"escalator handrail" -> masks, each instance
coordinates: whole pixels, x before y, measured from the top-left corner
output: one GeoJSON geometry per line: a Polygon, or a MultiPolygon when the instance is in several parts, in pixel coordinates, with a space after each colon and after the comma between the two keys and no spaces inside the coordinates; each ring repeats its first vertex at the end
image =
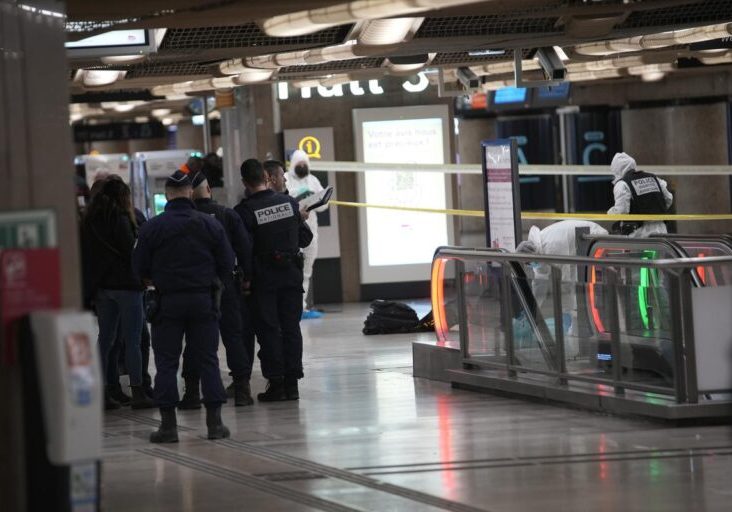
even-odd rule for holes
{"type": "MultiPolygon", "coordinates": [[[[592,257],[599,245],[604,245],[613,247],[628,247],[628,245],[638,245],[642,250],[654,249],[648,245],[653,245],[665,249],[672,254],[676,256],[675,260],[692,260],[683,248],[676,242],[661,237],[643,238],[630,238],[626,236],[608,235],[584,235],[584,239],[591,242],[588,249],[588,257],[592,257]]],[[[698,274],[696,267],[689,268],[692,280],[695,286],[699,287],[703,286],[703,282],[698,274]]],[[[585,281],[588,282],[589,267],[585,268],[585,281]]],[[[642,259],[639,261],[649,262],[653,261],[658,262],[666,260],[646,260],[642,259]]],[[[651,267],[648,265],[644,265],[646,268],[651,267]]],[[[608,259],[602,259],[607,263],[608,259]]],[[[592,258],[596,261],[599,259],[592,258]]]]}
{"type": "Polygon", "coordinates": [[[693,257],[689,258],[678,258],[651,260],[624,258],[609,258],[600,260],[584,256],[560,256],[512,253],[506,250],[482,248],[467,248],[456,246],[441,246],[436,250],[435,257],[450,259],[471,259],[476,260],[487,259],[497,262],[513,261],[520,262],[537,262],[560,265],[571,264],[591,265],[613,267],[640,267],[666,269],[677,269],[690,268],[702,264],[706,266],[719,266],[732,264],[732,256],[724,256],[704,258],[693,257]]]}

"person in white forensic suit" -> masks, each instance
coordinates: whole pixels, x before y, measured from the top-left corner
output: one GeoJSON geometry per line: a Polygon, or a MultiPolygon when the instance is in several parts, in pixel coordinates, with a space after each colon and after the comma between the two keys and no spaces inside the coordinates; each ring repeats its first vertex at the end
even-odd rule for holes
{"type": "MultiPolygon", "coordinates": [[[[607,230],[594,222],[579,220],[564,220],[550,225],[543,229],[533,225],[529,232],[527,240],[520,243],[515,252],[528,254],[568,256],[577,256],[576,228],[589,228],[590,235],[608,235],[607,230]]],[[[562,277],[562,304],[565,312],[569,312],[570,320],[566,349],[567,357],[573,357],[579,354],[578,340],[576,287],[577,279],[577,265],[565,264],[560,266],[562,277]]],[[[551,293],[551,265],[544,263],[538,263],[532,266],[533,271],[532,288],[539,309],[551,293]]]]}
{"type": "MultiPolygon", "coordinates": [[[[289,169],[286,176],[287,189],[290,195],[299,201],[311,195],[322,191],[323,187],[318,179],[310,173],[310,162],[307,153],[301,150],[297,150],[291,155],[289,169]]],[[[321,313],[307,308],[307,302],[314,262],[317,257],[318,249],[318,221],[316,213],[324,211],[328,208],[326,204],[311,211],[306,221],[313,234],[313,239],[309,246],[304,249],[303,287],[304,291],[303,300],[303,319],[320,318],[321,313]]]]}
{"type": "MultiPolygon", "coordinates": [[[[635,160],[626,153],[616,153],[611,163],[611,170],[614,177],[613,184],[614,206],[608,210],[607,214],[646,214],[650,215],[666,213],[673,203],[673,195],[668,189],[667,183],[653,174],[637,169],[635,160]]],[[[667,233],[666,225],[662,221],[628,222],[623,221],[620,225],[620,233],[634,238],[647,237],[654,233],[667,233]]]]}

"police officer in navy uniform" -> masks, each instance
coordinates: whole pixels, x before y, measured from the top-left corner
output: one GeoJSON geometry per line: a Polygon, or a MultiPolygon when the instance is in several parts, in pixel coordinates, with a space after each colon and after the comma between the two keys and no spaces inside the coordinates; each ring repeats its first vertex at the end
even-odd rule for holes
{"type": "MultiPolygon", "coordinates": [[[[221,302],[221,317],[219,323],[221,336],[226,352],[227,361],[233,381],[231,389],[236,406],[247,406],[253,404],[249,382],[252,370],[252,359],[245,349],[243,338],[242,316],[240,310],[241,296],[240,283],[250,281],[252,270],[252,247],[250,235],[246,230],[239,215],[233,210],[217,203],[213,200],[210,186],[204,173],[199,172],[192,176],[193,198],[197,210],[214,218],[221,224],[234,251],[238,265],[236,278],[229,276],[225,282],[221,302]]],[[[181,409],[200,409],[199,378],[187,343],[183,356],[183,377],[185,381],[185,394],[177,408],[181,409]]]]}
{"type": "Polygon", "coordinates": [[[303,259],[300,249],[310,243],[313,236],[299,212],[297,200],[267,188],[266,175],[262,165],[258,160],[248,159],[241,165],[241,175],[249,196],[234,208],[252,235],[254,256],[251,289],[257,335],[261,348],[259,354],[263,375],[269,380],[266,392],[258,394],[258,400],[265,402],[299,399],[298,380],[303,377],[302,358],[303,341],[299,323],[302,312],[302,299],[303,259]]]}
{"type": "Polygon", "coordinates": [[[227,401],[220,374],[217,352],[219,335],[217,294],[222,282],[232,275],[234,264],[234,255],[223,228],[215,219],[196,210],[192,199],[192,186],[189,176],[177,170],[166,182],[165,194],[168,202],[163,213],[147,222],[140,231],[136,248],[133,253],[133,265],[136,272],[154,285],[158,293],[159,310],[152,317],[152,342],[157,370],[154,389],[155,401],[160,409],[162,420],[159,430],[151,434],[150,441],[154,443],[178,442],[175,408],[179,399],[177,381],[177,373],[184,334],[201,379],[203,398],[207,411],[206,419],[209,440],[229,437],[229,431],[221,422],[221,405],[227,401]]]}

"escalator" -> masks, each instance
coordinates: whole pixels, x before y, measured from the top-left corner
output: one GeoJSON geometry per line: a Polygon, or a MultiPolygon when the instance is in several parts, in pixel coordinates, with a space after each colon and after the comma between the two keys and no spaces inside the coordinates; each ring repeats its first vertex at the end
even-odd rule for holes
{"type": "MultiPolygon", "coordinates": [[[[644,372],[651,378],[659,378],[668,383],[673,381],[673,346],[672,331],[674,319],[670,317],[671,286],[670,279],[653,268],[625,268],[618,275],[616,293],[612,294],[601,268],[589,266],[586,270],[585,318],[598,342],[596,355],[598,367],[606,370],[613,367],[609,330],[610,300],[619,300],[619,325],[622,364],[625,371],[644,372]]],[[[633,239],[621,237],[587,237],[591,241],[587,256],[598,259],[610,258],[621,259],[627,258],[652,260],[694,257],[732,256],[732,240],[723,236],[660,235],[647,239],[633,239]]],[[[699,266],[691,271],[692,287],[719,286],[732,282],[732,274],[728,268],[699,266]]]]}

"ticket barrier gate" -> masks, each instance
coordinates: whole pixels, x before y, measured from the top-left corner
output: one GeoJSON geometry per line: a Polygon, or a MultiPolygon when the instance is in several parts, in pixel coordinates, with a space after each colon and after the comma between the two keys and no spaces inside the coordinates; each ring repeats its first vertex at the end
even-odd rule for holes
{"type": "Polygon", "coordinates": [[[132,180],[131,184],[134,206],[144,212],[147,218],[151,218],[163,211],[167,201],[165,197],[165,185],[166,179],[182,166],[192,156],[203,156],[200,151],[187,149],[183,150],[175,150],[140,152],[134,153],[132,161],[132,180]]]}
{"type": "Polygon", "coordinates": [[[87,312],[54,311],[34,313],[20,321],[18,345],[23,387],[23,422],[25,461],[26,510],[50,512],[95,512],[100,510],[100,483],[101,435],[103,400],[102,380],[96,341],[96,329],[92,315],[87,312]]]}

